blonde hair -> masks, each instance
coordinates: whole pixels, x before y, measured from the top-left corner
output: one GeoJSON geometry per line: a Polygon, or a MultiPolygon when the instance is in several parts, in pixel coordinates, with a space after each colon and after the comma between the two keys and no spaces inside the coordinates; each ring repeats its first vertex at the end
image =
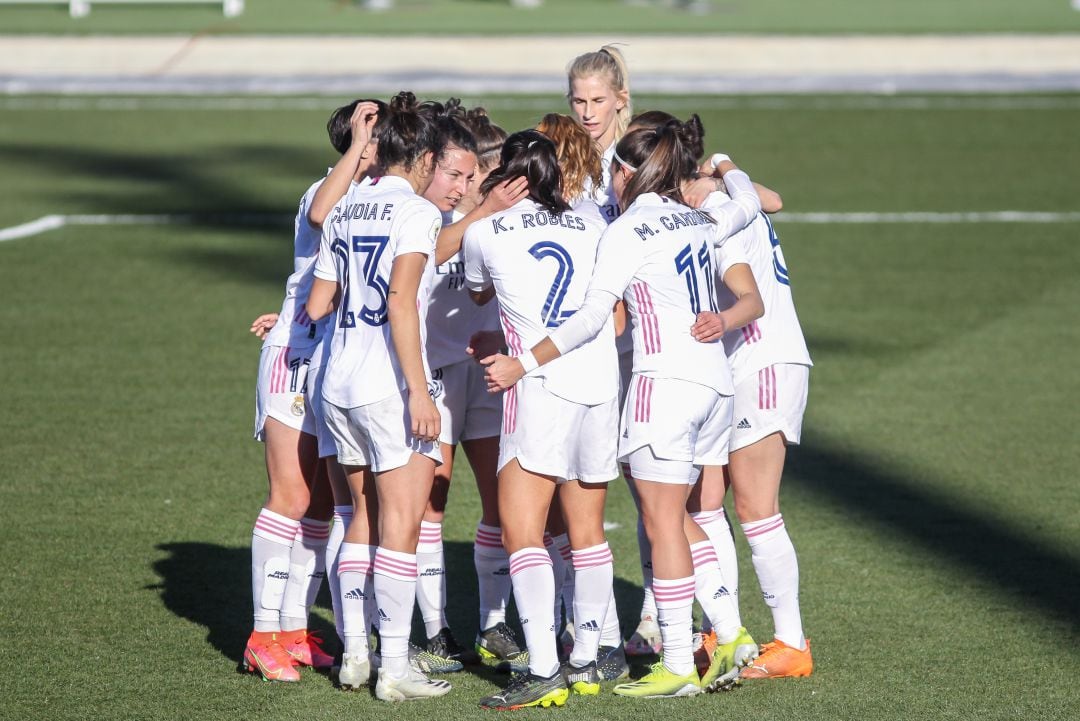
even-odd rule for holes
{"type": "Polygon", "coordinates": [[[556,147],[558,160],[562,173],[563,193],[567,200],[572,203],[585,194],[587,181],[591,180],[593,188],[602,186],[602,167],[601,158],[595,143],[587,130],[568,115],[549,113],[542,118],[536,129],[552,140],[556,147]]]}
{"type": "Polygon", "coordinates": [[[629,91],[629,74],[625,59],[620,51],[614,45],[605,45],[600,50],[579,55],[568,66],[568,86],[567,100],[572,97],[572,85],[575,80],[595,76],[604,78],[613,92],[617,95],[625,93],[625,106],[617,112],[615,122],[616,126],[615,135],[616,143],[625,133],[632,115],[632,107],[629,91]]]}

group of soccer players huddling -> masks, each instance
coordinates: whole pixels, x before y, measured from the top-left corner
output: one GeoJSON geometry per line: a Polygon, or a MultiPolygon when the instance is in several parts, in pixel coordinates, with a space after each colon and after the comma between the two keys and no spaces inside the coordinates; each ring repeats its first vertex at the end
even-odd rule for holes
{"type": "Polygon", "coordinates": [[[298,666],[332,667],[343,690],[370,686],[381,701],[440,697],[452,688],[440,675],[490,660],[511,673],[507,687],[479,703],[494,710],[564,704],[570,693],[598,694],[603,681],[621,680],[612,693],[644,698],[682,696],[731,688],[743,679],[809,675],[814,667],[798,608],[798,564],[778,506],[786,445],[799,443],[811,363],[795,312],[785,262],[768,214],[781,208],[778,194],[753,182],[723,153],[705,157],[704,131],[697,115],[684,122],[659,110],[632,116],[627,69],[619,50],[606,47],[574,58],[568,69],[570,115],[546,114],[537,127],[507,135],[482,111],[399,93],[389,103],[360,99],[333,112],[327,130],[341,160],[302,196],[295,226],[295,260],[281,312],[258,317],[251,328],[263,341],[257,393],[256,437],[264,442],[270,494],[255,523],[252,541],[254,627],[244,652],[244,666],[270,680],[299,681],[298,666]],[[483,508],[473,544],[480,607],[474,646],[461,646],[447,626],[442,524],[458,444],[473,470],[483,508]],[[620,466],[639,512],[638,536],[645,597],[637,630],[623,642],[613,591],[612,555],[604,535],[607,484],[619,475],[620,466]],[[728,486],[775,629],[774,640],[759,647],[740,622],[735,542],[722,505],[728,486]],[[329,582],[342,653],[335,659],[307,629],[309,614],[324,575],[329,582]],[[630,681],[626,656],[660,656],[643,677],[630,681]],[[425,647],[409,643],[415,604],[424,622],[425,647]],[[520,622],[520,635],[506,623],[512,593],[520,622]],[[702,608],[703,629],[693,632],[694,599],[702,608]]]}

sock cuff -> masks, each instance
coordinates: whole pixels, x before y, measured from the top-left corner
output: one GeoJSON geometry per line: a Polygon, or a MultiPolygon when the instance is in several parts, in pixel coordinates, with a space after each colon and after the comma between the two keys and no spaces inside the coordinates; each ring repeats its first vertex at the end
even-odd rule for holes
{"type": "Polygon", "coordinates": [[[564,561],[570,561],[572,552],[568,535],[569,534],[563,533],[551,537],[554,546],[564,561]]]}
{"type": "Polygon", "coordinates": [[[782,531],[785,527],[783,520],[782,514],[777,514],[768,518],[741,524],[742,528],[747,539],[751,546],[765,541],[772,537],[775,532],[782,531]]]}
{"type": "Polygon", "coordinates": [[[714,547],[711,541],[706,540],[692,544],[690,547],[693,565],[695,569],[712,564],[718,564],[718,558],[714,547]]]}
{"type": "Polygon", "coordinates": [[[501,533],[501,528],[486,526],[478,523],[474,546],[474,555],[481,558],[505,560],[509,557],[503,545],[501,533]]]}
{"type": "Polygon", "coordinates": [[[434,552],[440,550],[442,546],[442,524],[423,521],[421,523],[418,541],[417,552],[434,552]]]}
{"type": "Polygon", "coordinates": [[[300,522],[263,508],[260,512],[254,524],[253,535],[266,540],[291,547],[298,533],[300,526],[300,522]]]}
{"type": "Polygon", "coordinates": [[[691,577],[676,579],[653,579],[653,593],[657,608],[675,608],[692,604],[695,596],[695,578],[691,577]]]}
{"type": "Polygon", "coordinates": [[[301,519],[296,539],[301,540],[314,544],[325,544],[329,539],[331,527],[331,522],[317,519],[313,519],[305,517],[301,519]]]}
{"type": "Polygon", "coordinates": [[[340,547],[337,563],[338,576],[348,573],[372,574],[373,569],[375,547],[366,544],[342,543],[340,547]]]}
{"type": "Polygon", "coordinates": [[[538,548],[527,547],[510,554],[509,559],[510,575],[513,576],[532,567],[542,566],[553,567],[552,561],[546,550],[538,548]]]}
{"type": "Polygon", "coordinates": [[[573,568],[578,571],[613,563],[613,557],[608,543],[605,542],[594,546],[579,550],[571,550],[573,564],[573,568]]]}
{"type": "Polygon", "coordinates": [[[392,551],[379,546],[375,552],[373,570],[376,575],[381,575],[391,578],[404,581],[415,581],[417,574],[416,554],[392,551]]]}
{"type": "Polygon", "coordinates": [[[354,507],[351,505],[335,505],[333,508],[334,515],[344,517],[352,517],[354,513],[354,507]]]}
{"type": "Polygon", "coordinates": [[[722,508],[711,510],[703,510],[695,512],[689,514],[694,521],[700,526],[702,526],[720,521],[726,521],[726,511],[722,508]]]}

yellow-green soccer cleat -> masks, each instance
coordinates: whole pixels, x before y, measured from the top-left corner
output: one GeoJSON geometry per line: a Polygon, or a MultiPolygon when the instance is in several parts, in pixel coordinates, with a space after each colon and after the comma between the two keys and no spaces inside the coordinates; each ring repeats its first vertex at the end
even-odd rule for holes
{"type": "Polygon", "coordinates": [[[481,708],[499,710],[514,710],[531,707],[564,706],[569,694],[561,669],[549,678],[537,676],[530,672],[522,673],[513,677],[509,685],[501,691],[480,701],[481,708]]]}
{"type": "Polygon", "coordinates": [[[720,645],[712,632],[705,639],[703,648],[707,650],[712,648],[711,661],[707,670],[702,674],[700,682],[701,688],[709,692],[729,690],[740,683],[740,671],[758,656],[758,646],[744,627],[740,627],[736,639],[720,645]]]}
{"type": "Polygon", "coordinates": [[[580,695],[599,695],[601,678],[595,662],[591,662],[582,667],[576,667],[571,663],[567,663],[562,670],[566,685],[572,693],[580,695]]]}
{"type": "Polygon", "coordinates": [[[650,671],[647,675],[636,681],[620,684],[614,687],[613,693],[623,696],[643,698],[655,698],[676,697],[696,695],[702,691],[697,671],[693,670],[684,676],[677,675],[670,671],[663,665],[663,661],[659,661],[650,666],[650,671]]]}

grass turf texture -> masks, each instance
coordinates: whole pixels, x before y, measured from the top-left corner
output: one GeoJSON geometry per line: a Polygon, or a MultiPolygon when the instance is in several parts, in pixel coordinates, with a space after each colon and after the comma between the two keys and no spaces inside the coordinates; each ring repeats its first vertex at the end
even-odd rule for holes
{"type": "MultiPolygon", "coordinates": [[[[1080,350],[1077,224],[807,226],[777,223],[814,361],[804,446],[791,453],[782,506],[801,560],[803,612],[818,666],[812,678],[751,684],[729,695],[650,702],[603,696],[571,699],[559,717],[591,718],[954,719],[1075,719],[1079,714],[1080,491],[1074,481],[1080,376],[1072,366],[1080,350]]],[[[293,719],[481,717],[475,702],[502,680],[491,673],[454,675],[450,697],[392,709],[363,694],[343,695],[310,670],[297,686],[272,685],[234,671],[250,623],[249,532],[265,488],[260,446],[249,439],[258,344],[245,332],[251,317],[278,306],[291,251],[290,228],[202,226],[69,228],[0,245],[1,322],[7,341],[0,360],[9,412],[0,419],[1,633],[8,644],[0,666],[5,691],[0,718],[293,719]]],[[[828,109],[830,99],[806,98],[781,111],[738,100],[703,117],[712,139],[760,179],[782,191],[789,210],[1075,210],[1079,109],[828,109]]],[[[6,108],[0,116],[0,228],[58,212],[290,212],[303,189],[333,160],[321,128],[333,103],[318,111],[73,111],[6,108]]],[[[464,640],[474,627],[470,541],[479,506],[466,466],[461,463],[445,529],[451,574],[450,621],[464,640]]],[[[615,484],[608,508],[624,632],[633,628],[640,596],[632,508],[624,488],[615,484]]],[[[758,640],[768,640],[771,626],[740,535],[743,617],[758,640]]],[[[540,110],[496,112],[508,129],[534,122],[540,110]]],[[[333,636],[324,603],[314,625],[333,636]]],[[[638,108],[665,106],[639,97],[638,108]]]]}
{"type": "Polygon", "coordinates": [[[672,32],[829,33],[880,33],[1075,32],[1080,29],[1080,14],[1071,9],[1068,0],[1029,0],[1023,3],[1006,0],[880,0],[872,3],[855,0],[819,0],[810,4],[796,0],[713,0],[707,13],[697,14],[666,7],[663,1],[628,3],[623,0],[547,0],[540,10],[513,9],[507,0],[398,0],[393,12],[369,13],[348,0],[249,0],[243,16],[225,20],[220,5],[166,6],[95,5],[87,18],[71,19],[66,6],[0,6],[0,33],[372,33],[435,34],[453,33],[506,34],[595,32],[599,28],[612,34],[672,32]]]}

